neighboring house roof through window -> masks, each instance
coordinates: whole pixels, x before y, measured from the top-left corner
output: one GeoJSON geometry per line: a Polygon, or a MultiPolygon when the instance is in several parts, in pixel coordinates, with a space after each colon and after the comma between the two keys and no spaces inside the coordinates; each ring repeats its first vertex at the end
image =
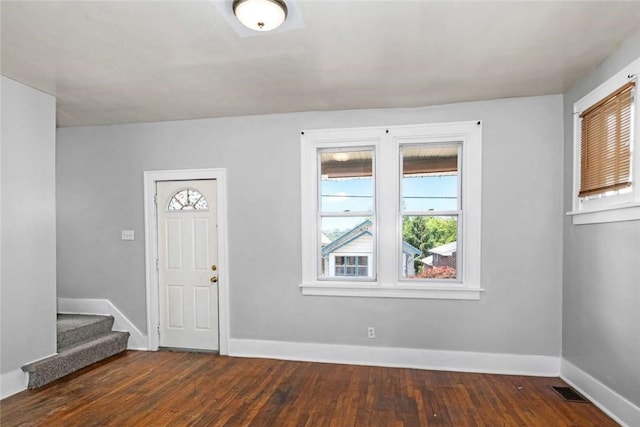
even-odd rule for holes
{"type": "MultiPolygon", "coordinates": [[[[322,255],[324,257],[333,252],[364,235],[370,235],[372,234],[370,230],[372,223],[370,220],[366,220],[346,232],[338,237],[333,241],[325,244],[325,239],[330,240],[322,233],[322,255]]],[[[403,241],[402,246],[403,253],[415,256],[420,255],[421,251],[408,243],[403,241]]]]}
{"type": "Polygon", "coordinates": [[[421,254],[421,251],[417,248],[413,246],[405,241],[402,242],[402,247],[403,253],[411,255],[417,256],[421,254]]]}
{"type": "Polygon", "coordinates": [[[427,252],[437,254],[443,256],[450,256],[457,251],[457,241],[454,241],[431,249],[427,252]]]}
{"type": "Polygon", "coordinates": [[[323,257],[352,241],[355,240],[365,234],[370,235],[372,234],[370,230],[372,224],[370,220],[365,220],[367,221],[362,222],[335,239],[334,241],[327,245],[322,248],[322,255],[323,257]]]}
{"type": "MultiPolygon", "coordinates": [[[[457,241],[455,242],[451,242],[428,250],[428,252],[434,254],[446,257],[449,257],[453,255],[457,252],[457,241]]],[[[434,258],[433,254],[421,259],[422,263],[429,266],[433,266],[434,258]]]]}

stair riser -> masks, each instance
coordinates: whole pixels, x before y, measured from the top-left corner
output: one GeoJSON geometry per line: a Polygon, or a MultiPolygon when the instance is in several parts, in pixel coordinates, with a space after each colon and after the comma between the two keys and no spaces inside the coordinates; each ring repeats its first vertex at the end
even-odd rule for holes
{"type": "Polygon", "coordinates": [[[86,341],[92,339],[109,334],[111,331],[114,321],[113,317],[105,317],[104,319],[98,322],[70,330],[58,333],[57,338],[57,349],[59,353],[75,345],[86,341]]]}
{"type": "Polygon", "coordinates": [[[99,344],[91,345],[83,345],[83,349],[78,351],[70,350],[69,354],[60,354],[42,362],[38,362],[37,368],[30,370],[28,387],[31,389],[40,387],[78,370],[104,359],[126,350],[129,333],[115,332],[111,337],[103,338],[99,344]]]}

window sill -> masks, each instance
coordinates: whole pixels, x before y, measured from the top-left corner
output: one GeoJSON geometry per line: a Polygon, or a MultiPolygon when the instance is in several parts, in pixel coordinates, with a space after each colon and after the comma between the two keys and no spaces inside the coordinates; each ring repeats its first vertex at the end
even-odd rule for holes
{"type": "Polygon", "coordinates": [[[612,206],[599,209],[567,212],[568,215],[573,217],[573,224],[577,225],[614,222],[640,220],[640,203],[631,203],[629,204],[612,206]]]}
{"type": "Polygon", "coordinates": [[[301,284],[302,295],[329,296],[362,297],[393,298],[422,299],[480,300],[480,295],[484,290],[480,288],[473,288],[457,286],[383,286],[365,283],[355,285],[350,283],[317,284],[313,283],[311,284],[301,284]]]}

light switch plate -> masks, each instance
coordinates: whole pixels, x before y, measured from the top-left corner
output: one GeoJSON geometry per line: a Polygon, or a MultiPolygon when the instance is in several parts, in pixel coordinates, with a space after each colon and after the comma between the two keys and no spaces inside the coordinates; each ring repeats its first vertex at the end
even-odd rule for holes
{"type": "Polygon", "coordinates": [[[122,230],[121,235],[121,239],[124,240],[135,240],[135,235],[134,230],[122,230]]]}

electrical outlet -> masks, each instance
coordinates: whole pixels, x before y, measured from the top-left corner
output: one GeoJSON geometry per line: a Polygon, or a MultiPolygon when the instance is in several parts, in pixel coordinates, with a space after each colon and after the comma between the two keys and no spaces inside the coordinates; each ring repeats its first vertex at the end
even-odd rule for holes
{"type": "Polygon", "coordinates": [[[369,340],[370,339],[375,339],[375,328],[373,327],[368,327],[367,332],[369,340]]]}

